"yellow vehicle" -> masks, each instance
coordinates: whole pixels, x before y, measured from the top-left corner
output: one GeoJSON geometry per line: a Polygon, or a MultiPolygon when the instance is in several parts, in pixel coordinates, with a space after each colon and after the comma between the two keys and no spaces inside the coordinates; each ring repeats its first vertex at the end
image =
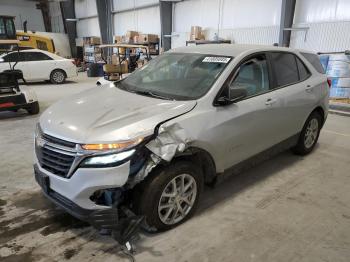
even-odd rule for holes
{"type": "MultiPolygon", "coordinates": [[[[53,40],[51,38],[39,35],[33,32],[29,33],[27,30],[27,20],[23,24],[24,32],[18,31],[16,33],[14,22],[15,17],[6,15],[0,15],[0,40],[8,40],[15,39],[19,40],[19,45],[20,49],[33,48],[39,49],[51,52],[51,53],[55,53],[55,48],[53,40]]],[[[2,50],[4,50],[0,49],[0,54],[2,50]]]]}
{"type": "Polygon", "coordinates": [[[22,48],[27,47],[39,49],[47,51],[53,53],[55,53],[55,48],[53,40],[51,38],[39,35],[35,33],[21,32],[17,31],[16,34],[17,40],[19,40],[20,41],[19,46],[22,48]]]}

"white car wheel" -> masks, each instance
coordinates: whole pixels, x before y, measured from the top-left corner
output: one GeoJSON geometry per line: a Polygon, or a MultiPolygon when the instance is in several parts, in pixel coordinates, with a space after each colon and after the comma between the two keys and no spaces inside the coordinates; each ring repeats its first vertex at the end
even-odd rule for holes
{"type": "Polygon", "coordinates": [[[57,84],[61,84],[65,81],[66,77],[65,73],[63,72],[65,71],[59,70],[54,70],[51,74],[50,79],[52,83],[57,84]]]}

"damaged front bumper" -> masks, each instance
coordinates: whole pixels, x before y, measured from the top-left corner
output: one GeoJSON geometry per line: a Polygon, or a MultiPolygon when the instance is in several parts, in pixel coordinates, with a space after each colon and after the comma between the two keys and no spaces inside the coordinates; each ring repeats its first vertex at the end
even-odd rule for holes
{"type": "Polygon", "coordinates": [[[35,164],[34,167],[35,178],[37,182],[40,186],[45,196],[55,204],[73,216],[92,225],[98,229],[112,229],[118,227],[118,211],[116,208],[108,207],[101,209],[89,209],[83,208],[61,194],[52,189],[50,183],[50,178],[45,173],[41,172],[37,164],[35,164]]]}

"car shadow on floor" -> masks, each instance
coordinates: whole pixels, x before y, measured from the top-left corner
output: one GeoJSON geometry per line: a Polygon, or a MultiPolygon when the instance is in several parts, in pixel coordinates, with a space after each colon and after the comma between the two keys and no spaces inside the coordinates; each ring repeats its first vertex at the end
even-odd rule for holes
{"type": "Polygon", "coordinates": [[[222,203],[231,199],[235,196],[251,187],[256,185],[277,174],[287,167],[294,165],[303,159],[302,157],[295,155],[289,150],[287,150],[268,159],[238,174],[229,175],[221,180],[213,187],[205,187],[196,213],[197,215],[203,213],[207,210],[220,203],[222,203]]]}
{"type": "Polygon", "coordinates": [[[34,86],[43,85],[50,85],[55,86],[64,85],[68,84],[77,83],[77,81],[70,80],[66,80],[64,83],[60,84],[54,84],[49,81],[44,81],[32,82],[20,83],[20,85],[25,85],[29,86],[36,85],[34,86]]]}

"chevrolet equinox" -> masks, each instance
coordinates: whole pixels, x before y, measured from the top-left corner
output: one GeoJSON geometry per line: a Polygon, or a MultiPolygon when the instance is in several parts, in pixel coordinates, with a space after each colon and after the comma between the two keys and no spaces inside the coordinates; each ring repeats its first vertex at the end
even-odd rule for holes
{"type": "Polygon", "coordinates": [[[128,226],[127,219],[134,216],[141,217],[146,228],[155,231],[163,231],[181,224],[193,215],[197,206],[204,184],[212,183],[222,175],[240,172],[242,168],[290,147],[294,153],[305,155],[313,151],[328,112],[329,85],[317,55],[310,52],[278,47],[246,45],[230,45],[222,44],[183,47],[172,50],[156,58],[124,79],[98,88],[94,88],[55,103],[41,115],[35,134],[35,156],[34,171],[36,179],[46,197],[77,218],[87,221],[99,229],[118,229],[128,226]]]}

